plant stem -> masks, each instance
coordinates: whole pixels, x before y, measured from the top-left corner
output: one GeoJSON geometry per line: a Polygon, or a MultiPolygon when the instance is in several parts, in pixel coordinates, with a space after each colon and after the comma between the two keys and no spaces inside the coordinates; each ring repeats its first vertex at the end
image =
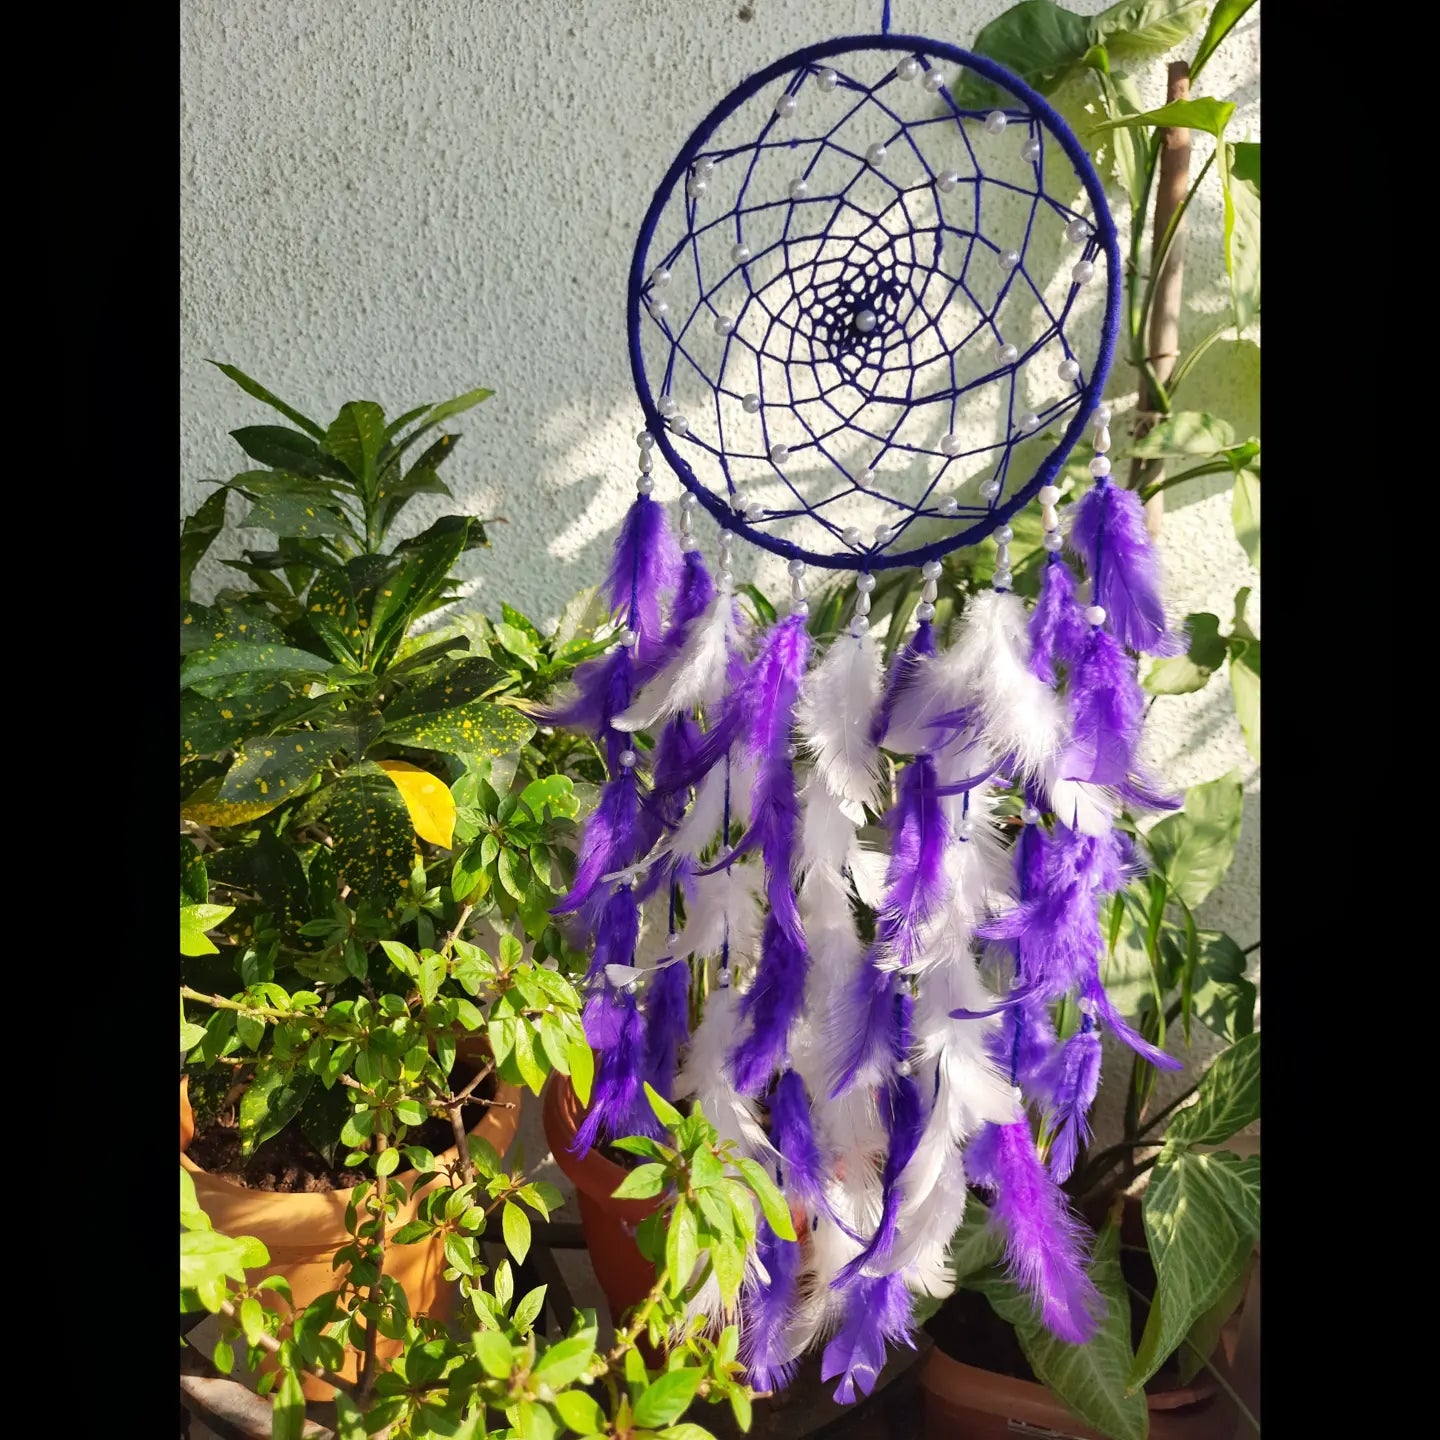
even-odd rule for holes
{"type": "MultiPolygon", "coordinates": [[[[1179,319],[1183,278],[1183,247],[1179,242],[1180,228],[1176,216],[1183,213],[1190,161],[1190,140],[1187,128],[1173,127],[1160,130],[1155,139],[1159,153],[1159,174],[1152,242],[1152,276],[1138,314],[1132,309],[1132,343],[1142,356],[1140,409],[1134,433],[1137,440],[1144,437],[1161,413],[1168,413],[1169,401],[1164,389],[1178,357],[1179,319]],[[1141,350],[1141,335],[1148,327],[1148,344],[1141,350]]],[[[1189,98],[1189,65],[1181,60],[1169,64],[1166,103],[1176,103],[1189,98]]],[[[1153,470],[1146,461],[1132,460],[1129,488],[1137,490],[1153,470]]],[[[1147,509],[1147,522],[1152,534],[1158,534],[1164,502],[1152,502],[1147,509]]]]}
{"type": "MultiPolygon", "coordinates": [[[[383,1277],[386,1241],[385,1231],[388,1209],[388,1178],[376,1175],[371,1208],[376,1223],[375,1252],[376,1277],[369,1291],[369,1309],[360,1377],[359,1396],[361,1400],[368,1399],[378,1375],[376,1360],[379,1312],[382,1301],[380,1288],[383,1277]]],[[[383,1155],[388,1147],[388,1137],[376,1131],[376,1157],[383,1155]]]]}
{"type": "Polygon", "coordinates": [[[321,1018],[321,1012],[288,1012],[266,1007],[247,1005],[215,995],[209,995],[182,985],[180,989],[181,996],[209,1005],[213,1008],[232,1010],[249,1016],[274,1020],[315,1020],[321,1018]]]}
{"type": "MultiPolygon", "coordinates": [[[[1186,481],[1214,474],[1226,473],[1234,469],[1227,459],[1206,462],[1175,475],[1166,477],[1140,489],[1141,498],[1147,504],[1167,490],[1186,481]]],[[[1151,463],[1158,468],[1164,462],[1156,461],[1151,463]]],[[[1135,464],[1140,465],[1147,462],[1136,461],[1135,464]]]]}

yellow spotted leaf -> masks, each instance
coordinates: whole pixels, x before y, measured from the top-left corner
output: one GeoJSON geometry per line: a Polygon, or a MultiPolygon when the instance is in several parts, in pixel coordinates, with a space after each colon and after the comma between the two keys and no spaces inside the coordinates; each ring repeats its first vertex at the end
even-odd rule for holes
{"type": "Polygon", "coordinates": [[[512,707],[475,699],[435,713],[412,715],[387,720],[385,739],[453,755],[469,760],[492,758],[517,753],[535,732],[535,725],[512,707]]]}
{"type": "Polygon", "coordinates": [[[209,826],[237,826],[258,818],[284,802],[289,796],[282,791],[259,801],[226,802],[218,799],[223,776],[214,776],[199,786],[182,803],[180,813],[182,818],[209,826]]]}
{"type": "Polygon", "coordinates": [[[452,845],[456,808],[454,798],[444,782],[428,772],[407,762],[396,760],[385,760],[379,764],[395,784],[405,802],[416,834],[422,839],[448,849],[452,845]]]}
{"type": "Polygon", "coordinates": [[[341,881],[352,888],[356,900],[371,899],[390,905],[408,889],[416,857],[415,835],[406,805],[390,777],[367,767],[349,772],[326,789],[325,819],[334,841],[333,853],[341,881]]]}

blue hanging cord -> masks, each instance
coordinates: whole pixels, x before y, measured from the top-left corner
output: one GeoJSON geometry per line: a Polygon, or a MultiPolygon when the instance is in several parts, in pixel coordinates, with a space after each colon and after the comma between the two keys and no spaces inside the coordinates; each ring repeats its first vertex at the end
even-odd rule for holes
{"type": "Polygon", "coordinates": [[[882,34],[889,34],[891,27],[891,7],[890,0],[883,0],[882,13],[882,34]]]}

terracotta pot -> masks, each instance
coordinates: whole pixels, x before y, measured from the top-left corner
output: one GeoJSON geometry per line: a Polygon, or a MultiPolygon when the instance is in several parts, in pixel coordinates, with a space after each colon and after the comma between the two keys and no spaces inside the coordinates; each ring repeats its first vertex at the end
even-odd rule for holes
{"type": "Polygon", "coordinates": [[[618,1200],[611,1198],[629,1172],[593,1149],[581,1159],[570,1150],[585,1113],[567,1077],[555,1072],[543,1095],[543,1122],[546,1138],[555,1160],[575,1188],[582,1225],[592,1266],[607,1300],[612,1322],[618,1324],[625,1311],[641,1301],[655,1282],[655,1269],[640,1252],[634,1238],[638,1224],[659,1207],[660,1199],[618,1200]]]}
{"type": "MultiPolygon", "coordinates": [[[[925,1440],[1014,1440],[1016,1434],[1043,1434],[1056,1440],[1105,1440],[1101,1434],[1074,1416],[1048,1388],[1036,1382],[1006,1376],[966,1364],[946,1354],[937,1345],[921,1364],[920,1383],[924,1396],[925,1440]]],[[[1151,1440],[1220,1440],[1230,1433],[1208,1389],[1188,1388],[1147,1395],[1151,1440]]]]}
{"type": "MultiPolygon", "coordinates": [[[[286,1193],[247,1189],[206,1173],[181,1150],[180,1162],[192,1175],[199,1201],[217,1232],[231,1236],[254,1235],[266,1245],[271,1258],[270,1266],[249,1273],[253,1279],[282,1274],[289,1282],[297,1311],[335,1286],[335,1274],[331,1263],[334,1252],[350,1242],[344,1215],[354,1191],[349,1189],[320,1193],[286,1193]]],[[[434,1238],[411,1245],[387,1247],[384,1271],[399,1280],[413,1312],[448,1321],[453,1311],[456,1290],[441,1279],[445,1264],[440,1240],[434,1238]]],[[[502,1157],[515,1137],[522,1091],[498,1079],[495,1099],[512,1108],[488,1107],[469,1133],[487,1140],[502,1157]]],[[[387,1230],[387,1236],[415,1217],[419,1201],[439,1177],[402,1205],[387,1230]]],[[[333,1397],[333,1388],[308,1375],[302,1380],[307,1398],[324,1401],[333,1397]]],[[[181,1146],[189,1145],[187,1078],[181,1077],[181,1146]]],[[[341,1376],[355,1380],[359,1355],[348,1346],[341,1376]]],[[[400,1344],[381,1337],[376,1344],[379,1355],[388,1359],[399,1353],[400,1344]]],[[[392,1176],[409,1190],[416,1177],[413,1171],[392,1176]]],[[[454,1146],[437,1158],[443,1166],[456,1156],[454,1146]]]]}

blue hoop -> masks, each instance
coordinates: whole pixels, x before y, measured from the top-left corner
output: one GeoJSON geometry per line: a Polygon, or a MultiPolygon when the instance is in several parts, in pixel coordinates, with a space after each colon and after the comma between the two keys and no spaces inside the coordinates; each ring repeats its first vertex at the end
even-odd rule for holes
{"type": "Polygon", "coordinates": [[[1048,102],[1005,68],[987,58],[940,41],[888,34],[837,38],[798,50],[746,78],[701,121],[668,169],[653,196],[635,243],[627,290],[627,323],[632,376],[647,426],[673,471],[722,528],[739,534],[765,550],[823,569],[870,571],[918,565],[985,539],[1057,476],[1103,395],[1119,331],[1122,266],[1117,233],[1098,175],[1076,137],[1048,102]],[[1106,298],[1099,347],[1069,426],[1028,482],[1011,497],[969,527],[928,545],[897,553],[861,556],[813,551],[751,526],[702,483],[671,442],[670,433],[653,400],[641,350],[642,291],[646,281],[646,257],[661,214],[697,154],[719,125],[764,86],[813,62],[856,50],[903,51],[925,62],[933,55],[983,77],[1019,98],[1055,137],[1079,178],[1093,210],[1094,236],[1107,257],[1106,298]]]}

